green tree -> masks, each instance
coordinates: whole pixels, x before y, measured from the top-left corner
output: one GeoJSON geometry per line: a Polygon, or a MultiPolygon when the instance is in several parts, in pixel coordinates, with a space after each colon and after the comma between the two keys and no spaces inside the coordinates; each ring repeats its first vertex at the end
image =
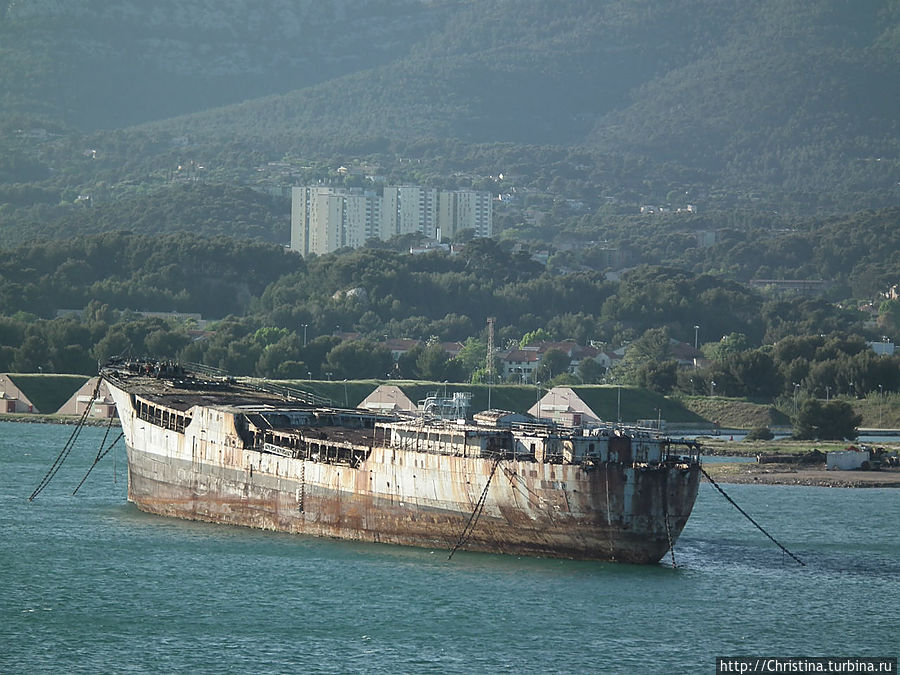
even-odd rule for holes
{"type": "Polygon", "coordinates": [[[858,436],[858,427],[862,420],[861,415],[855,413],[852,408],[847,402],[838,400],[831,401],[824,404],[819,399],[807,399],[800,406],[794,421],[793,437],[799,439],[837,440],[854,439],[858,436]]]}
{"type": "Polygon", "coordinates": [[[324,379],[325,370],[324,366],[327,354],[335,347],[341,343],[341,339],[335,336],[329,335],[322,335],[310,341],[302,351],[302,359],[307,365],[313,376],[324,379]]]}
{"type": "Polygon", "coordinates": [[[20,345],[24,338],[26,329],[29,322],[26,320],[22,320],[10,317],[6,317],[0,316],[0,345],[4,345],[12,347],[16,347],[20,345]]]}
{"type": "Polygon", "coordinates": [[[237,341],[228,343],[219,366],[232,374],[248,376],[256,375],[256,364],[262,351],[261,346],[250,336],[246,336],[237,341]]]}
{"type": "Polygon", "coordinates": [[[97,362],[92,357],[88,349],[81,345],[77,344],[70,344],[55,352],[53,357],[54,371],[60,373],[87,374],[96,374],[97,370],[97,362]]]}
{"type": "Polygon", "coordinates": [[[472,337],[466,339],[462,348],[456,358],[460,361],[466,373],[470,375],[479,368],[484,368],[486,363],[486,354],[487,348],[486,341],[472,337]]]}
{"type": "Polygon", "coordinates": [[[190,337],[182,331],[176,331],[164,329],[157,329],[148,333],[144,341],[147,353],[155,356],[159,358],[175,358],[178,353],[190,342],[190,337]]]}
{"type": "Polygon", "coordinates": [[[349,340],[339,344],[329,351],[324,365],[332,375],[334,379],[350,379],[385,378],[393,367],[393,360],[390,352],[386,347],[364,340],[349,340]]]}
{"type": "Polygon", "coordinates": [[[595,384],[601,382],[605,374],[606,370],[598,361],[592,358],[584,358],[579,363],[577,371],[584,384],[595,384]]]}
{"type": "Polygon", "coordinates": [[[896,331],[900,330],[900,300],[885,300],[880,304],[878,322],[880,326],[889,331],[896,331]]]}
{"type": "Polygon", "coordinates": [[[677,361],[671,359],[660,362],[653,361],[645,363],[638,367],[636,374],[636,384],[647,389],[661,393],[668,393],[673,390],[677,382],[677,378],[678,366],[677,361]]]}
{"type": "Polygon", "coordinates": [[[13,370],[12,365],[15,358],[15,348],[4,345],[0,345],[0,372],[5,372],[13,370]]]}
{"type": "Polygon", "coordinates": [[[20,347],[16,350],[12,365],[12,371],[24,373],[37,372],[42,369],[49,370],[50,368],[49,350],[46,342],[42,336],[38,334],[32,334],[25,338],[20,347]]]}
{"type": "Polygon", "coordinates": [[[440,382],[444,381],[461,382],[466,380],[471,371],[466,368],[464,362],[458,358],[452,358],[445,352],[440,343],[433,341],[426,345],[416,345],[405,354],[401,355],[395,372],[400,378],[417,379],[440,382]]]}
{"type": "Polygon", "coordinates": [[[422,379],[418,368],[418,363],[419,359],[424,353],[426,345],[416,344],[399,357],[395,367],[392,371],[392,377],[396,377],[404,379],[422,379]]]}
{"type": "Polygon", "coordinates": [[[302,363],[301,355],[303,351],[301,339],[295,334],[286,332],[275,342],[267,345],[262,351],[256,365],[256,373],[263,377],[294,379],[307,377],[306,363],[302,363]],[[304,367],[301,373],[298,363],[304,367]],[[292,366],[286,366],[289,362],[292,366]]]}
{"type": "Polygon", "coordinates": [[[104,362],[114,356],[125,354],[131,346],[131,342],[122,327],[117,325],[111,328],[107,334],[97,343],[96,343],[91,351],[93,357],[100,362],[104,362]]]}
{"type": "Polygon", "coordinates": [[[774,439],[774,434],[767,425],[762,427],[755,427],[748,432],[745,438],[747,440],[761,440],[766,441],[774,439]]]}
{"type": "Polygon", "coordinates": [[[309,372],[307,366],[304,362],[295,360],[287,360],[279,363],[273,375],[274,379],[305,379],[309,372]]]}
{"type": "Polygon", "coordinates": [[[724,359],[723,368],[728,374],[731,381],[736,385],[734,390],[729,390],[732,395],[739,394],[752,397],[773,398],[784,389],[784,380],[771,355],[762,350],[749,350],[730,354],[724,359]]]}
{"type": "Polygon", "coordinates": [[[262,347],[264,348],[274,344],[288,335],[287,329],[270,326],[263,326],[256,330],[253,336],[254,341],[262,347]]]}
{"type": "Polygon", "coordinates": [[[537,329],[527,333],[522,337],[519,343],[520,349],[536,343],[548,341],[552,338],[549,332],[542,328],[537,329]]]}
{"type": "Polygon", "coordinates": [[[702,347],[701,351],[709,358],[713,360],[721,361],[732,355],[748,350],[750,346],[748,339],[743,333],[737,333],[733,332],[723,337],[717,342],[705,343],[702,347]]]}
{"type": "Polygon", "coordinates": [[[416,359],[416,371],[420,379],[440,382],[447,379],[447,366],[448,356],[439,343],[433,343],[424,347],[416,359]]]}
{"type": "Polygon", "coordinates": [[[649,363],[667,361],[670,355],[670,346],[669,333],[667,327],[649,329],[639,338],[628,345],[623,359],[615,368],[614,375],[623,382],[637,384],[639,379],[638,370],[649,363]]]}
{"type": "Polygon", "coordinates": [[[541,359],[541,363],[535,374],[536,379],[546,382],[558,376],[568,372],[571,361],[570,357],[560,349],[552,348],[546,351],[541,359]]]}

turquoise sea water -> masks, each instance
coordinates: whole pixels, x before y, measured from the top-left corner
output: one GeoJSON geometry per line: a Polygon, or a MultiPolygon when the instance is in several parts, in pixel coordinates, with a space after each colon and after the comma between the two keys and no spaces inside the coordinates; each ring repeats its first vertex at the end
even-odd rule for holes
{"type": "Polygon", "coordinates": [[[104,430],[88,427],[54,482],[32,503],[27,500],[67,440],[72,426],[0,423],[0,673],[421,673],[714,672],[714,656],[755,655],[897,656],[900,621],[900,489],[855,490],[783,486],[724,486],[737,502],[808,565],[803,568],[782,553],[706,483],[702,485],[694,513],[676,547],[677,570],[667,563],[651,567],[508,557],[459,552],[448,562],[447,551],[342,542],[176,520],[143,514],[125,501],[124,452],[106,457],[74,498],[71,493],[96,454],[104,430]]]}

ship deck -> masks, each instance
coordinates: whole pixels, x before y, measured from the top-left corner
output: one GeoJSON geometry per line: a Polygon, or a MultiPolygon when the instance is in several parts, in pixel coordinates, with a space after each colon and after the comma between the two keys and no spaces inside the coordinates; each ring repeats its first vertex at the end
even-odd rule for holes
{"type": "Polygon", "coordinates": [[[163,378],[140,374],[105,372],[104,377],[126,390],[151,402],[178,411],[185,412],[196,406],[237,409],[244,411],[294,408],[305,409],[316,407],[304,402],[258,388],[249,383],[236,380],[205,380],[193,378],[163,378]]]}
{"type": "Polygon", "coordinates": [[[285,387],[269,388],[250,379],[219,378],[212,379],[177,373],[168,378],[146,373],[132,368],[106,369],[102,375],[112,383],[152,405],[185,415],[196,406],[216,409],[242,415],[260,435],[259,441],[278,442],[278,438],[303,439],[316,445],[371,446],[375,433],[372,424],[359,424],[360,418],[371,417],[373,413],[352,409],[337,408],[299,399],[305,393],[285,387]]]}

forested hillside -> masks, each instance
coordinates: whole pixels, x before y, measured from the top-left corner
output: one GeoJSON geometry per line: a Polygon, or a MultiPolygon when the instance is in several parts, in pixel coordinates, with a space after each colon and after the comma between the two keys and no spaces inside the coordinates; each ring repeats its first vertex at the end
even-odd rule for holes
{"type": "MultiPolygon", "coordinates": [[[[745,213],[688,215],[672,214],[615,217],[603,213],[563,218],[546,234],[560,249],[550,260],[551,267],[560,270],[582,267],[602,267],[602,252],[612,246],[625,252],[629,264],[678,265],[698,273],[712,274],[745,283],[755,279],[800,279],[824,281],[826,296],[838,300],[874,297],[899,281],[900,259],[900,207],[876,211],[868,210],[846,216],[785,220],[776,216],[745,213]],[[701,246],[703,234],[715,234],[715,242],[701,246]]],[[[512,239],[528,237],[528,231],[518,233],[514,227],[505,237],[512,239]]]]}
{"type": "Polygon", "coordinates": [[[346,0],[255,3],[244,0],[158,0],[150,4],[134,0],[3,0],[0,4],[0,38],[4,47],[0,59],[0,89],[5,93],[3,105],[10,115],[58,121],[83,130],[119,128],[300,88],[391,61],[408,53],[409,46],[439,27],[448,15],[441,3],[423,3],[419,0],[346,0]]]}
{"type": "Polygon", "coordinates": [[[168,186],[134,191],[115,200],[109,200],[102,190],[72,204],[61,204],[51,200],[41,203],[42,194],[30,195],[20,189],[0,187],[0,196],[16,201],[21,205],[7,221],[15,227],[0,228],[0,247],[13,247],[29,241],[66,238],[125,230],[141,235],[193,232],[208,237],[224,237],[237,240],[249,239],[284,244],[289,238],[290,203],[286,200],[268,197],[250,189],[200,183],[181,183],[168,186]]]}
{"type": "Polygon", "coordinates": [[[92,302],[119,310],[181,312],[200,313],[209,318],[220,318],[230,314],[242,314],[266,287],[302,264],[301,260],[281,247],[233,240],[211,240],[185,234],[150,236],[133,232],[115,232],[96,236],[49,242],[0,252],[0,306],[5,314],[24,312],[47,318],[53,317],[58,309],[82,309],[92,302]]]}
{"type": "Polygon", "coordinates": [[[307,163],[323,158],[368,158],[403,180],[414,178],[400,160],[412,160],[419,174],[514,174],[523,185],[602,205],[602,198],[631,204],[690,201],[709,209],[745,207],[792,213],[842,213],[897,204],[900,90],[892,84],[900,65],[900,5],[894,0],[875,2],[772,0],[755,3],[725,3],[712,0],[634,1],[431,0],[348,0],[338,3],[163,2],[159,3],[25,0],[0,4],[0,78],[7,150],[0,171],[8,183],[44,182],[60,192],[59,176],[89,193],[98,180],[115,186],[196,160],[210,174],[249,181],[256,165],[290,156],[307,163]]]}

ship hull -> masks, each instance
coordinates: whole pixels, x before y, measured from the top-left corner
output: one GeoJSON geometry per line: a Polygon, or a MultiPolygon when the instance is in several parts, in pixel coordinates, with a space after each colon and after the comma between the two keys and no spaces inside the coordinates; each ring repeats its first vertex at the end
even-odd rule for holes
{"type": "MultiPolygon", "coordinates": [[[[394,470],[388,474],[398,487],[394,493],[377,493],[354,483],[376,481],[377,466],[341,467],[279,458],[276,472],[266,471],[267,457],[259,456],[255,471],[170,458],[162,461],[158,454],[129,447],[129,498],[139,509],[160,515],[300,534],[451,550],[457,545],[472,516],[493,464],[486,460],[468,460],[460,471],[435,471],[445,484],[447,476],[455,476],[456,499],[427,497],[428,474],[420,466],[415,473],[394,470]],[[417,482],[423,488],[411,493],[401,484],[417,482]],[[340,473],[349,474],[354,485],[346,486],[340,473]]],[[[542,478],[532,477],[533,463],[502,461],[491,479],[484,504],[464,549],[506,554],[643,563],[659,562],[679,535],[689,517],[699,484],[699,467],[624,468],[614,464],[586,472],[571,466],[556,466],[542,478]]]]}

